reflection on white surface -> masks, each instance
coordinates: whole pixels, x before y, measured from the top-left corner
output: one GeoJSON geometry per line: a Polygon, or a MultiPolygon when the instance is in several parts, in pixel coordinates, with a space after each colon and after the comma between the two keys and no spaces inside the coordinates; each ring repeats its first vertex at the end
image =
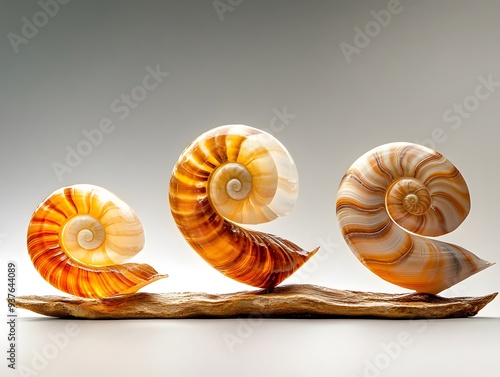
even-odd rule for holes
{"type": "Polygon", "coordinates": [[[428,320],[294,319],[276,319],[246,318],[219,320],[133,320],[107,321],[67,320],[45,318],[22,318],[18,324],[18,371],[20,375],[45,376],[139,376],[293,376],[428,376],[441,375],[452,376],[490,375],[500,369],[499,350],[500,318],[475,317],[466,319],[428,320]]]}

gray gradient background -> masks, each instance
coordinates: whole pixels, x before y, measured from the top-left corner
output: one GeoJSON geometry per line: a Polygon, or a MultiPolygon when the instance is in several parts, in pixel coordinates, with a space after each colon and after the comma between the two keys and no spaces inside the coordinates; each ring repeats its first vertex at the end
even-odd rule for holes
{"type": "MultiPolygon", "coordinates": [[[[168,183],[171,169],[184,148],[201,133],[216,126],[239,123],[270,130],[285,145],[294,158],[300,173],[300,195],[292,215],[258,228],[287,238],[306,248],[325,246],[291,281],[357,290],[407,292],[374,276],[354,258],[339,233],[333,205],[339,181],[352,162],[374,146],[394,141],[426,142],[434,132],[441,132],[441,141],[433,145],[459,168],[469,185],[472,199],[472,212],[458,230],[440,239],[466,247],[488,261],[498,261],[498,240],[500,135],[499,86],[456,129],[442,118],[447,109],[473,95],[480,76],[500,82],[500,3],[496,1],[400,1],[400,12],[348,63],[339,45],[343,42],[354,45],[355,27],[363,29],[373,18],[369,11],[387,9],[388,1],[244,1],[219,17],[211,1],[68,2],[16,54],[7,37],[9,31],[21,35],[22,17],[30,19],[42,8],[35,2],[2,1],[0,17],[0,169],[2,180],[0,202],[0,281],[6,281],[6,262],[13,259],[18,265],[18,294],[59,294],[33,269],[25,247],[26,228],[32,212],[45,197],[60,186],[87,182],[109,189],[135,208],[146,230],[146,248],[133,261],[148,263],[171,276],[144,289],[151,292],[186,291],[226,292],[248,289],[211,269],[183,240],[171,217],[168,204],[168,183]],[[115,129],[60,181],[51,166],[54,161],[65,163],[67,145],[74,149],[85,138],[81,131],[96,128],[103,117],[112,119],[115,129]],[[148,65],[170,74],[123,120],[110,104],[141,83],[148,65]],[[284,109],[294,116],[285,123],[273,120],[284,109]]],[[[363,375],[364,361],[372,359],[381,351],[381,342],[391,342],[400,331],[412,331],[407,322],[353,321],[262,321],[231,353],[222,335],[235,330],[239,322],[227,321],[77,322],[82,332],[38,374],[58,376],[84,351],[86,362],[74,375],[87,375],[95,365],[104,371],[130,375],[139,371],[150,375],[247,374],[278,372],[290,375],[363,375]],[[247,363],[266,358],[270,351],[275,356],[267,366],[247,363]],[[192,358],[203,360],[197,366],[192,358]]],[[[435,322],[383,371],[384,375],[424,375],[441,356],[440,373],[460,375],[470,374],[471,352],[487,371],[500,368],[498,357],[499,321],[500,301],[496,300],[480,312],[481,319],[435,322]],[[407,365],[418,356],[422,362],[416,368],[407,365]]],[[[35,350],[44,348],[49,333],[59,331],[66,321],[51,321],[21,311],[19,361],[28,366],[35,350]]],[[[497,291],[500,285],[497,265],[444,292],[444,296],[482,295],[497,291]]]]}

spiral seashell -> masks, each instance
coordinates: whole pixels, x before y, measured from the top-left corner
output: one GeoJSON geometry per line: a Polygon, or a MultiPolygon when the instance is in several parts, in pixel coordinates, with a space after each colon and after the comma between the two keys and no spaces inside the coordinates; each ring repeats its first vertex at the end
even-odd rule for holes
{"type": "Polygon", "coordinates": [[[82,184],[58,189],[41,203],[34,213],[29,224],[27,238],[29,254],[34,265],[43,278],[55,287],[67,293],[81,297],[96,298],[132,293],[146,285],[167,276],[158,274],[151,266],[144,264],[122,264],[140,251],[144,245],[144,234],[142,226],[134,211],[124,202],[105,189],[95,186],[82,184]]]}
{"type": "Polygon", "coordinates": [[[347,243],[358,259],[373,272],[382,278],[399,286],[426,293],[436,294],[492,265],[459,246],[424,237],[443,235],[456,229],[468,215],[470,207],[469,192],[463,177],[453,164],[440,154],[428,148],[415,144],[399,142],[379,146],[360,157],[348,170],[341,181],[336,202],[337,216],[342,233],[347,243]]]}
{"type": "Polygon", "coordinates": [[[177,226],[186,240],[209,264],[228,277],[252,286],[270,289],[279,284],[307,261],[318,249],[308,252],[291,242],[271,234],[246,229],[238,224],[255,224],[268,222],[291,211],[298,193],[298,177],[294,162],[282,144],[269,134],[251,127],[240,125],[230,125],[213,129],[198,137],[182,154],[172,172],[169,195],[171,211],[177,226]]]}

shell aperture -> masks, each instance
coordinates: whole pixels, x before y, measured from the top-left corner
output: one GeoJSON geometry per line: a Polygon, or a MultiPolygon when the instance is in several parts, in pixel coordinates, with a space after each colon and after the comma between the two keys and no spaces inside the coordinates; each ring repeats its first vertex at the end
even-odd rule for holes
{"type": "Polygon", "coordinates": [[[340,182],[336,203],[337,216],[342,233],[348,245],[359,260],[374,273],[393,284],[420,292],[436,294],[492,265],[462,247],[426,237],[443,235],[456,229],[469,214],[470,202],[468,188],[460,172],[444,156],[426,147],[410,143],[399,142],[386,144],[375,148],[361,156],[348,170],[340,182]]]}
{"type": "Polygon", "coordinates": [[[282,144],[269,134],[254,128],[242,125],[229,125],[212,129],[201,135],[186,148],[175,165],[171,176],[169,196],[171,212],[178,227],[187,242],[213,267],[228,277],[251,286],[270,289],[279,284],[305,263],[318,249],[308,252],[291,242],[274,235],[247,229],[238,224],[255,224],[264,223],[289,213],[293,208],[298,192],[298,176],[293,160],[282,144]]]}
{"type": "Polygon", "coordinates": [[[158,274],[151,266],[143,264],[123,263],[141,251],[144,245],[144,232],[140,221],[132,209],[128,205],[108,191],[98,186],[81,184],[62,188],[54,192],[41,203],[35,211],[29,224],[27,237],[29,254],[35,267],[45,280],[57,288],[67,293],[82,297],[99,298],[135,292],[142,287],[167,276],[158,274]]]}

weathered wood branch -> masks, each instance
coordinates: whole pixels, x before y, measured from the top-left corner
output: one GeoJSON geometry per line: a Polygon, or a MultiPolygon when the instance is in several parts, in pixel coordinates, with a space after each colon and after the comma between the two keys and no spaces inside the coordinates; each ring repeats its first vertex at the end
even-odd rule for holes
{"type": "Polygon", "coordinates": [[[254,316],[274,318],[288,318],[292,317],[309,318],[342,317],[408,319],[413,318],[418,319],[427,318],[431,319],[474,316],[486,305],[496,297],[497,293],[481,297],[466,297],[446,298],[434,295],[417,293],[409,294],[390,294],[337,290],[311,285],[282,285],[271,291],[257,291],[220,294],[194,293],[190,292],[157,294],[149,293],[138,293],[102,299],[88,299],[73,297],[43,296],[20,296],[15,299],[14,305],[43,315],[57,317],[70,317],[86,319],[177,318],[227,318],[243,316],[254,316]]]}

